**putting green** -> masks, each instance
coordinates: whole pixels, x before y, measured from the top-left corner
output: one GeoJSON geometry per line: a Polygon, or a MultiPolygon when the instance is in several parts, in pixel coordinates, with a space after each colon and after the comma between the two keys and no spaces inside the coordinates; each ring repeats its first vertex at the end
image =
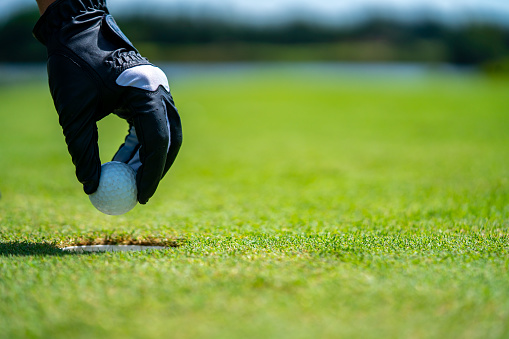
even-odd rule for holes
{"type": "MultiPolygon", "coordinates": [[[[46,86],[2,87],[0,98],[0,192],[0,338],[263,338],[509,338],[509,222],[509,118],[508,82],[461,75],[435,75],[378,78],[271,70],[192,76],[170,83],[184,125],[184,144],[177,161],[149,204],[119,217],[107,217],[94,209],[78,184],[46,86]],[[77,254],[64,252],[59,248],[79,244],[144,244],[166,243],[170,248],[160,251],[77,254]]],[[[113,116],[99,123],[102,162],[108,161],[123,140],[127,125],[113,116]]]]}

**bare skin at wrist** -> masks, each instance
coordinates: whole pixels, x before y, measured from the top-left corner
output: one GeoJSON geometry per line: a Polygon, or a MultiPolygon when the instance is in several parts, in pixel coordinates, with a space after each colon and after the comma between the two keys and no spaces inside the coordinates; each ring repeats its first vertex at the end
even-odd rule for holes
{"type": "Polygon", "coordinates": [[[40,15],[41,15],[45,12],[49,5],[56,1],[57,0],[36,0],[39,8],[40,15]]]}

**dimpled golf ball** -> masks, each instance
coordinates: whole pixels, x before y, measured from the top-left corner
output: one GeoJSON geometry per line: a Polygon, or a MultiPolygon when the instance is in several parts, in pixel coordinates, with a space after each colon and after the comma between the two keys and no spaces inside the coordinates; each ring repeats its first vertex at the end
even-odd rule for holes
{"type": "Polygon", "coordinates": [[[110,215],[120,215],[128,212],[136,206],[137,202],[136,172],[128,165],[122,162],[112,161],[102,165],[99,185],[97,191],[88,197],[95,208],[104,213],[110,215]]]}

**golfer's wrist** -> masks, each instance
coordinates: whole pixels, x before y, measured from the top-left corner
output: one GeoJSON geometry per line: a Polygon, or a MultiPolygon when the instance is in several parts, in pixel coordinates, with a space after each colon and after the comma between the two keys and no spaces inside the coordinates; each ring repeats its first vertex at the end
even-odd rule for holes
{"type": "Polygon", "coordinates": [[[36,0],[39,8],[40,15],[42,15],[51,4],[57,0],[36,0]]]}
{"type": "MultiPolygon", "coordinates": [[[[84,22],[90,19],[89,14],[99,19],[105,14],[108,14],[108,10],[106,6],[106,0],[37,0],[41,5],[45,2],[48,6],[35,25],[33,32],[34,37],[46,46],[51,37],[60,32],[63,26],[72,22],[79,17],[83,16],[87,17],[80,22],[84,22]]],[[[74,30],[79,30],[79,25],[73,25],[78,28],[74,30]]]]}

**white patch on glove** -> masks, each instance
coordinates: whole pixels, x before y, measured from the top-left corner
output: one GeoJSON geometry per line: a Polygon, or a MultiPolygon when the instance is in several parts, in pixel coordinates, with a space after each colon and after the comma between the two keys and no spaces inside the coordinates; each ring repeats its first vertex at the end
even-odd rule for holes
{"type": "Polygon", "coordinates": [[[149,65],[140,65],[128,69],[121,73],[119,77],[117,78],[116,83],[121,86],[126,87],[133,87],[153,92],[161,85],[169,92],[170,90],[169,83],[167,78],[164,72],[159,68],[155,66],[149,65]]]}

